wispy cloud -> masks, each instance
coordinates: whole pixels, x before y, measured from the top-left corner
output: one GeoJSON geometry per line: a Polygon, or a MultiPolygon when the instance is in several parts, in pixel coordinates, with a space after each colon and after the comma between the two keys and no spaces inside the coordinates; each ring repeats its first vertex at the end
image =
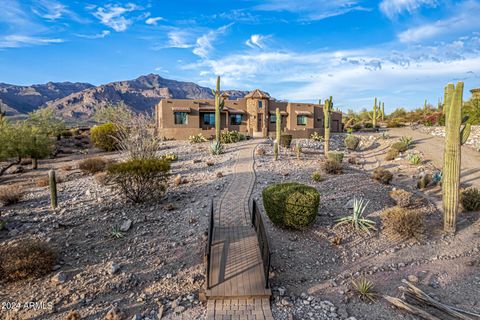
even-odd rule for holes
{"type": "Polygon", "coordinates": [[[123,6],[117,4],[113,5],[107,5],[104,7],[100,7],[92,14],[103,24],[109,27],[118,32],[122,32],[126,30],[133,23],[132,19],[124,17],[127,13],[141,9],[142,8],[132,3],[128,3],[123,6]]]}
{"type": "Polygon", "coordinates": [[[250,36],[250,37],[246,42],[245,44],[250,47],[253,48],[261,48],[261,49],[265,48],[265,40],[269,37],[267,36],[266,36],[258,34],[254,34],[250,36]]]}
{"type": "Polygon", "coordinates": [[[32,11],[37,15],[45,19],[50,20],[56,20],[60,18],[66,14],[70,14],[71,12],[66,6],[59,2],[51,0],[40,0],[36,2],[32,8],[32,11]]]}
{"type": "Polygon", "coordinates": [[[438,0],[383,0],[380,4],[380,10],[388,17],[392,19],[396,17],[401,14],[406,12],[411,14],[418,10],[424,6],[434,7],[438,4],[438,0]]]}
{"type": "Polygon", "coordinates": [[[221,27],[217,29],[211,30],[205,34],[197,38],[193,51],[194,54],[202,58],[208,58],[209,53],[213,50],[213,43],[218,37],[226,32],[234,23],[230,23],[221,27]]]}
{"type": "Polygon", "coordinates": [[[144,22],[148,25],[157,25],[159,20],[160,21],[164,20],[164,18],[162,17],[151,17],[149,18],[144,22]]]}
{"type": "Polygon", "coordinates": [[[340,0],[336,1],[326,0],[299,0],[295,1],[287,0],[269,0],[261,2],[262,4],[255,6],[254,9],[264,11],[282,11],[300,14],[301,16],[301,20],[322,20],[331,17],[345,14],[352,11],[365,10],[369,10],[359,4],[359,1],[353,0],[340,0]]]}
{"type": "Polygon", "coordinates": [[[480,20],[478,15],[480,11],[480,3],[476,1],[465,1],[450,9],[451,14],[448,18],[434,21],[409,28],[399,33],[398,38],[401,42],[407,43],[412,42],[418,42],[429,39],[448,36],[480,29],[480,20]]]}
{"type": "Polygon", "coordinates": [[[111,32],[108,30],[104,30],[100,33],[91,35],[81,34],[75,34],[79,37],[89,39],[99,39],[104,38],[109,35],[110,35],[111,32]]]}
{"type": "Polygon", "coordinates": [[[55,38],[48,38],[36,37],[24,35],[8,35],[0,39],[0,48],[15,48],[28,46],[39,45],[45,45],[55,43],[61,43],[65,41],[63,39],[55,38]]]}

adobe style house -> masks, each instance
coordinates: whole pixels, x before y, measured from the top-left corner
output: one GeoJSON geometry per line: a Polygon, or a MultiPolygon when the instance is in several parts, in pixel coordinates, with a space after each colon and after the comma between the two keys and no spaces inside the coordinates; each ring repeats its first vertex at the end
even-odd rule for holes
{"type": "MultiPolygon", "coordinates": [[[[221,129],[231,131],[235,130],[252,137],[275,136],[276,108],[280,108],[281,116],[281,127],[283,133],[292,134],[294,138],[308,138],[314,131],[323,134],[323,105],[316,104],[285,102],[276,101],[263,91],[256,89],[242,98],[235,100],[228,100],[225,95],[225,104],[221,114],[221,129]]],[[[201,133],[207,138],[215,135],[215,103],[214,99],[189,100],[185,99],[162,99],[156,107],[156,129],[159,136],[170,139],[187,139],[192,135],[201,133]]],[[[331,132],[342,132],[342,112],[332,112],[331,132]]]]}

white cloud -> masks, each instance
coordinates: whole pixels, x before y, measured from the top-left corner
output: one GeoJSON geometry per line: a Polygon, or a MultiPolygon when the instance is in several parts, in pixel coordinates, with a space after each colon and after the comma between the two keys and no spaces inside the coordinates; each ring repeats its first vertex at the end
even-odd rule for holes
{"type": "Polygon", "coordinates": [[[283,11],[301,14],[301,20],[320,20],[335,16],[342,15],[352,11],[365,10],[369,10],[359,5],[359,1],[355,0],[340,0],[336,1],[326,0],[299,0],[295,1],[287,0],[267,0],[262,2],[262,4],[256,6],[254,9],[264,11],[283,11]]]}
{"type": "Polygon", "coordinates": [[[165,19],[161,17],[152,17],[148,18],[145,22],[147,25],[157,25],[158,21],[161,21],[165,19]]]}
{"type": "Polygon", "coordinates": [[[45,45],[55,43],[61,43],[65,41],[63,39],[55,38],[48,38],[36,37],[25,35],[9,35],[0,39],[0,48],[15,48],[28,46],[39,45],[45,45]]]}
{"type": "Polygon", "coordinates": [[[35,3],[34,7],[32,7],[32,11],[39,16],[45,19],[52,20],[56,20],[60,18],[66,14],[70,14],[70,10],[68,10],[66,6],[59,2],[51,0],[40,0],[35,3]]]}
{"type": "Polygon", "coordinates": [[[256,48],[257,47],[262,49],[265,47],[265,43],[263,42],[269,37],[258,34],[254,34],[246,41],[246,45],[252,48],[256,48]]]}
{"type": "Polygon", "coordinates": [[[220,35],[224,34],[233,23],[229,23],[231,24],[226,25],[214,30],[211,30],[205,34],[197,38],[193,51],[194,54],[202,58],[207,58],[209,54],[213,49],[213,43],[220,35]]]}
{"type": "Polygon", "coordinates": [[[114,5],[108,5],[104,7],[100,7],[92,14],[101,21],[101,23],[109,27],[118,32],[123,32],[132,24],[132,20],[124,16],[125,14],[133,11],[140,10],[141,8],[132,3],[128,3],[124,6],[114,5]]]}
{"type": "Polygon", "coordinates": [[[437,5],[437,0],[383,0],[380,4],[380,10],[388,17],[392,19],[405,12],[412,13],[420,9],[421,7],[426,6],[433,7],[437,5]]]}
{"type": "Polygon", "coordinates": [[[424,24],[406,29],[398,34],[398,39],[402,42],[408,43],[409,42],[419,42],[427,39],[438,38],[444,38],[453,34],[463,33],[474,30],[478,30],[480,27],[480,20],[478,14],[480,11],[480,3],[473,1],[466,1],[450,9],[451,14],[448,18],[424,24]]]}
{"type": "Polygon", "coordinates": [[[110,35],[111,32],[108,30],[104,30],[100,33],[92,35],[78,34],[76,35],[79,37],[90,39],[97,39],[104,38],[109,35],[110,35]]]}

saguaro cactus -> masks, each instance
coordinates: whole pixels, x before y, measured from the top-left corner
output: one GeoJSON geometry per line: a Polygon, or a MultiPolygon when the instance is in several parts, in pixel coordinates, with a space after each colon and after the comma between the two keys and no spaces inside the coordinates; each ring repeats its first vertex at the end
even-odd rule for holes
{"type": "Polygon", "coordinates": [[[425,99],[424,104],[424,111],[426,112],[428,108],[427,103],[427,99],[425,99]]]}
{"type": "Polygon", "coordinates": [[[371,121],[372,119],[373,128],[376,128],[377,120],[379,117],[377,103],[377,98],[375,98],[374,103],[373,111],[371,115],[370,116],[371,121]]]}
{"type": "Polygon", "coordinates": [[[281,118],[280,109],[278,108],[276,108],[276,140],[274,146],[274,156],[276,161],[278,158],[279,149],[279,145],[281,137],[281,118]]]}
{"type": "Polygon", "coordinates": [[[468,116],[462,120],[463,91],[464,83],[459,81],[456,87],[452,84],[448,84],[445,90],[445,102],[444,109],[446,120],[446,130],[443,175],[443,181],[442,185],[443,189],[444,228],[444,231],[454,233],[456,228],[456,217],[458,212],[459,204],[460,171],[461,167],[461,144],[467,140],[470,132],[470,125],[466,123],[468,116]],[[461,124],[464,123],[463,129],[461,124]]]}
{"type": "Polygon", "coordinates": [[[212,89],[212,92],[215,97],[215,126],[216,144],[220,143],[221,121],[221,111],[223,110],[224,106],[224,100],[222,97],[220,89],[220,76],[217,76],[216,89],[212,89]]]}
{"type": "Polygon", "coordinates": [[[385,121],[385,113],[384,102],[382,102],[381,112],[381,116],[382,122],[385,121]]]}
{"type": "MultiPolygon", "coordinates": [[[[331,113],[333,109],[332,95],[330,98],[325,100],[324,107],[323,106],[324,116],[324,155],[327,156],[329,151],[330,130],[331,117],[331,113]]],[[[319,104],[321,104],[321,100],[320,99],[319,104]]]]}
{"type": "Polygon", "coordinates": [[[50,170],[49,173],[49,177],[50,197],[52,210],[56,208],[58,203],[57,200],[57,192],[56,179],[56,175],[54,170],[50,170]]]}

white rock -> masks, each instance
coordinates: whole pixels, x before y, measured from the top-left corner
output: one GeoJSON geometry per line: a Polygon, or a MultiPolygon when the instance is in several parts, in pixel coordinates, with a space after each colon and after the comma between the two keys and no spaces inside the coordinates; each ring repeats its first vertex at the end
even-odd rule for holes
{"type": "Polygon", "coordinates": [[[131,228],[132,224],[132,220],[128,219],[129,220],[125,220],[120,227],[120,231],[125,232],[126,232],[131,228]]]}

